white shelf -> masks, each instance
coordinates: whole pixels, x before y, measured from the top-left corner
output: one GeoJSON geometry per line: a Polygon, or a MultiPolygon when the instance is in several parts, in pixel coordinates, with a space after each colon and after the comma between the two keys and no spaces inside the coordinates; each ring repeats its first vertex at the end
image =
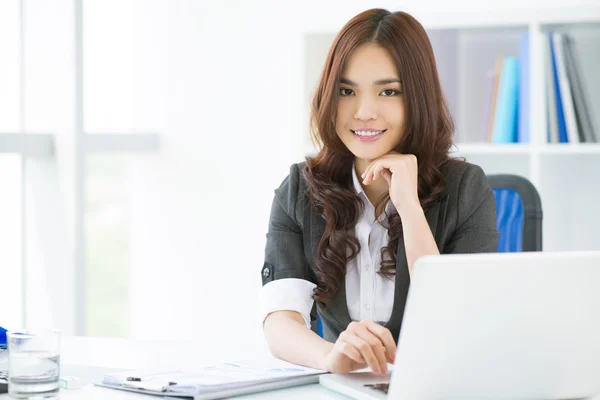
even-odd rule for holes
{"type": "Polygon", "coordinates": [[[456,144],[450,154],[454,156],[457,155],[525,155],[542,154],[561,155],[594,154],[600,155],[600,143],[574,144],[545,144],[541,145],[519,144],[477,144],[456,144]]]}
{"type": "Polygon", "coordinates": [[[459,155],[484,155],[488,154],[495,155],[493,154],[502,155],[526,155],[532,153],[532,146],[525,144],[501,144],[473,143],[467,143],[463,144],[455,144],[450,153],[452,156],[459,155]]]}
{"type": "Polygon", "coordinates": [[[547,144],[540,147],[539,150],[541,154],[570,154],[568,155],[589,154],[600,155],[600,143],[589,143],[585,144],[547,144]]]}
{"type": "MultiPolygon", "coordinates": [[[[600,155],[600,143],[578,144],[545,144],[541,145],[519,144],[507,144],[467,143],[465,144],[457,144],[451,149],[450,154],[452,157],[461,156],[471,156],[490,155],[509,156],[513,155],[517,156],[544,155],[600,155]]],[[[317,151],[313,146],[306,146],[305,155],[315,155],[317,151]]]]}
{"type": "MultiPolygon", "coordinates": [[[[446,11],[435,11],[409,12],[427,29],[488,29],[492,27],[507,27],[537,25],[556,25],[590,23],[597,23],[600,18],[600,7],[590,5],[588,6],[581,6],[554,8],[537,7],[533,9],[511,10],[496,10],[492,12],[462,12],[450,13],[446,11]]],[[[331,18],[321,21],[306,31],[310,34],[317,34],[337,32],[345,21],[343,19],[337,20],[331,18]]]]}

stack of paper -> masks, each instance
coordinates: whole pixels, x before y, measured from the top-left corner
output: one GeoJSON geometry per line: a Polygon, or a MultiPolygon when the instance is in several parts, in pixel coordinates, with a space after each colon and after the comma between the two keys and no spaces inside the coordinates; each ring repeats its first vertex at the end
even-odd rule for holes
{"type": "Polygon", "coordinates": [[[216,399],[235,395],[312,383],[318,383],[318,375],[325,373],[325,371],[308,368],[292,364],[273,358],[269,358],[262,360],[256,360],[205,366],[194,371],[154,369],[137,370],[106,374],[100,386],[133,391],[156,395],[172,397],[200,399],[216,399]]]}

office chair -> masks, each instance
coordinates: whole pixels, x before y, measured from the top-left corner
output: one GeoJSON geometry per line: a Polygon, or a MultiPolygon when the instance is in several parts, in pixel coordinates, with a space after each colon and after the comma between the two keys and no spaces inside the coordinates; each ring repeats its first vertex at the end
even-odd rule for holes
{"type": "MultiPolygon", "coordinates": [[[[496,212],[497,228],[500,233],[497,252],[542,251],[542,210],[540,197],[534,185],[524,177],[506,174],[498,174],[496,175],[487,175],[488,182],[492,188],[496,199],[496,212]]],[[[321,320],[319,316],[311,322],[311,329],[322,337],[322,329],[321,320]]],[[[312,311],[316,313],[316,307],[312,311]]]]}
{"type": "Polygon", "coordinates": [[[497,228],[500,233],[500,237],[498,245],[498,252],[542,251],[542,209],[540,197],[534,185],[524,177],[506,174],[487,175],[488,181],[493,190],[496,199],[497,219],[497,228]]]}

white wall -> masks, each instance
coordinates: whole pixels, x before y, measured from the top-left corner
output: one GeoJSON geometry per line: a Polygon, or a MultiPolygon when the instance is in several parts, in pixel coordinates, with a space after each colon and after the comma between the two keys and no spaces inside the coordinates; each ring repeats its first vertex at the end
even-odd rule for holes
{"type": "MultiPolygon", "coordinates": [[[[22,297],[21,263],[22,259],[21,234],[21,194],[22,184],[21,161],[19,155],[0,154],[0,303],[8,306],[0,307],[0,325],[5,326],[22,325],[22,306],[18,299],[22,297]]],[[[0,54],[4,55],[3,60],[0,64],[0,118],[0,132],[10,132],[14,133],[19,131],[20,80],[21,76],[18,61],[19,48],[18,43],[14,38],[18,36],[20,27],[19,20],[19,6],[16,0],[0,2],[0,54]]]]}
{"type": "Polygon", "coordinates": [[[593,7],[598,0],[511,0],[480,2],[472,0],[446,1],[407,0],[399,3],[390,1],[231,1],[223,2],[135,0],[133,4],[133,128],[161,133],[163,140],[162,154],[138,159],[132,169],[131,270],[131,336],[150,338],[199,338],[232,345],[252,345],[262,334],[255,316],[268,217],[273,191],[284,177],[290,164],[302,160],[306,141],[304,62],[304,36],[306,32],[337,30],[356,13],[374,6],[397,10],[399,5],[416,16],[442,20],[458,13],[526,12],[535,14],[537,7],[566,8],[576,5],[593,7]]]}

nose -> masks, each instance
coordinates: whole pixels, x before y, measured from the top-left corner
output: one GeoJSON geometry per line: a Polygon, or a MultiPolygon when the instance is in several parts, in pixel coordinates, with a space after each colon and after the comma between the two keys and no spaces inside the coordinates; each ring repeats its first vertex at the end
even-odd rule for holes
{"type": "Polygon", "coordinates": [[[354,116],[355,119],[363,121],[367,121],[373,119],[377,119],[377,113],[375,101],[374,101],[367,96],[365,96],[359,100],[358,107],[354,116]]]}

